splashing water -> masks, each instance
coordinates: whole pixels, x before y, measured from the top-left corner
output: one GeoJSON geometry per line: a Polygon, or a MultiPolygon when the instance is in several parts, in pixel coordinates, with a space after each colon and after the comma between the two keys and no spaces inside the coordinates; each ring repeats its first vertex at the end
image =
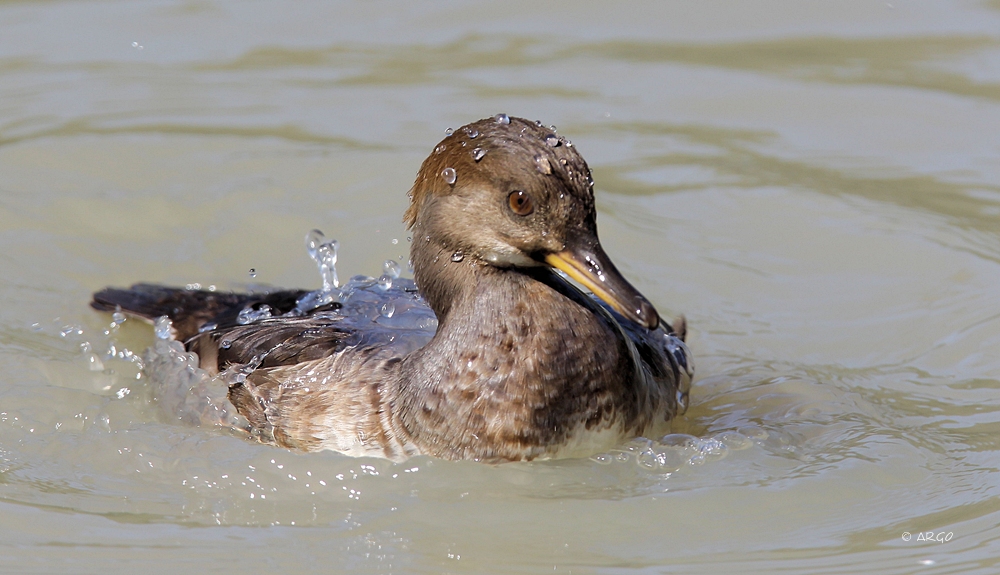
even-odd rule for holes
{"type": "Polygon", "coordinates": [[[323,291],[328,292],[339,286],[336,268],[339,244],[335,239],[327,241],[323,232],[317,229],[313,229],[306,235],[306,244],[309,255],[318,264],[323,284],[323,291]]]}
{"type": "Polygon", "coordinates": [[[237,323],[244,325],[256,322],[262,319],[266,319],[272,317],[272,311],[269,305],[263,304],[257,309],[250,307],[245,308],[239,312],[237,319],[237,323]]]}
{"type": "Polygon", "coordinates": [[[339,281],[336,269],[339,244],[335,239],[327,240],[323,232],[317,229],[312,229],[306,236],[305,240],[308,254],[315,262],[321,275],[322,286],[320,290],[308,293],[297,302],[296,312],[300,314],[306,313],[321,306],[340,301],[342,293],[339,289],[339,281]]]}
{"type": "Polygon", "coordinates": [[[166,316],[161,316],[154,321],[154,329],[155,337],[160,340],[167,340],[171,338],[172,326],[171,320],[166,316]]]}

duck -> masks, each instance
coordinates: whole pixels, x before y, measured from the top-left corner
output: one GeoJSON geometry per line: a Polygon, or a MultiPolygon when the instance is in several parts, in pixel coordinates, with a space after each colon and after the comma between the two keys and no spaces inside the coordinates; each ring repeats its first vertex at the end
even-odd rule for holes
{"type": "Polygon", "coordinates": [[[238,414],[242,431],[258,442],[299,451],[324,451],[401,460],[421,454],[441,459],[501,462],[593,456],[638,436],[653,437],[669,431],[670,421],[686,409],[695,366],[684,340],[688,328],[682,315],[671,324],[662,319],[651,302],[623,277],[599,242],[593,180],[589,167],[572,142],[541,123],[499,113],[449,132],[420,165],[403,219],[412,236],[410,251],[415,302],[437,321],[422,342],[405,349],[385,344],[393,338],[365,338],[368,327],[345,314],[349,301],[302,307],[310,292],[301,289],[241,293],[141,284],[95,292],[91,304],[97,310],[168,322],[170,341],[209,378],[241,368],[241,377],[225,379],[226,408],[238,414]],[[247,321],[247,310],[267,311],[247,321]]]}

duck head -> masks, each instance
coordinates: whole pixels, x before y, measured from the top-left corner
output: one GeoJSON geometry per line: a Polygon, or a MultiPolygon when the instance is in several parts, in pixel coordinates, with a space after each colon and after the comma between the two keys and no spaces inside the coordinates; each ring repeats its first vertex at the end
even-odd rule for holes
{"type": "MultiPolygon", "coordinates": [[[[593,183],[588,166],[572,144],[539,123],[502,114],[463,126],[443,139],[423,163],[410,194],[411,204],[403,218],[413,233],[411,253],[417,283],[425,293],[434,290],[439,272],[429,271],[431,260],[457,265],[503,269],[522,269],[543,266],[558,269],[584,286],[624,317],[653,330],[660,320],[654,306],[621,275],[600,245],[597,233],[593,183]]],[[[439,316],[448,308],[433,295],[427,299],[439,316]]]]}

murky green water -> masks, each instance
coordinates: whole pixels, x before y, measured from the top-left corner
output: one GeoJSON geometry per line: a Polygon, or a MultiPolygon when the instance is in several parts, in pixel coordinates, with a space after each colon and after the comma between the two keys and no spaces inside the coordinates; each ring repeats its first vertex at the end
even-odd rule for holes
{"type": "Polygon", "coordinates": [[[593,573],[994,573],[1000,566],[1000,30],[997,2],[637,3],[611,8],[599,3],[286,3],[188,2],[0,2],[0,405],[0,571],[24,573],[110,572],[593,573]],[[305,231],[318,227],[341,241],[341,274],[377,273],[384,259],[406,259],[405,194],[421,161],[446,130],[501,111],[541,119],[572,139],[595,170],[602,240],[625,274],[666,314],[686,313],[698,369],[690,411],[673,426],[694,445],[661,450],[657,461],[641,442],[592,460],[490,466],[417,459],[402,464],[282,451],[166,421],[150,407],[145,381],[122,355],[149,345],[152,331],[131,321],[105,335],[110,319],[86,308],[92,290],[142,280],[234,288],[250,281],[317,288],[319,279],[301,244],[305,231]]]}

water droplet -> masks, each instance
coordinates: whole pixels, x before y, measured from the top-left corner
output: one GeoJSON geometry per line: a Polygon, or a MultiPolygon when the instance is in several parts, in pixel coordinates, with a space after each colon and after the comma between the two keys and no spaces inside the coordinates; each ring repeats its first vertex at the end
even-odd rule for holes
{"type": "Polygon", "coordinates": [[[536,120],[535,123],[536,126],[541,127],[543,126],[542,122],[540,120],[536,120]]]}
{"type": "Polygon", "coordinates": [[[253,307],[249,306],[241,310],[237,318],[237,323],[244,325],[252,323],[260,320],[269,318],[272,316],[271,309],[267,304],[262,304],[260,308],[255,310],[253,307]]]}
{"type": "Polygon", "coordinates": [[[451,136],[454,132],[454,131],[451,127],[447,128],[445,132],[447,136],[451,136]]]}
{"type": "Polygon", "coordinates": [[[399,242],[400,241],[396,238],[393,238],[391,241],[391,242],[393,245],[397,245],[399,242]]]}
{"type": "Polygon", "coordinates": [[[548,175],[552,173],[551,165],[546,157],[539,155],[535,157],[536,166],[539,172],[543,174],[548,175]]]}
{"type": "Polygon", "coordinates": [[[455,252],[454,252],[451,257],[451,261],[455,262],[459,262],[463,261],[464,257],[464,253],[460,250],[455,252]]]}
{"type": "Polygon", "coordinates": [[[546,144],[552,147],[556,147],[560,145],[560,141],[558,137],[554,134],[550,134],[545,137],[546,144]]]}
{"type": "Polygon", "coordinates": [[[470,139],[475,139],[479,134],[478,130],[474,128],[470,127],[466,127],[466,132],[468,135],[470,139]]]}
{"type": "Polygon", "coordinates": [[[157,339],[164,340],[170,339],[171,335],[172,323],[168,316],[161,316],[154,321],[154,332],[157,339]]]}
{"type": "Polygon", "coordinates": [[[435,154],[439,154],[445,151],[446,150],[446,146],[444,144],[440,144],[435,148],[434,152],[435,154]]]}
{"type": "Polygon", "coordinates": [[[573,143],[570,140],[566,139],[565,142],[566,147],[573,147],[573,143]]]}
{"type": "Polygon", "coordinates": [[[392,317],[395,311],[395,307],[394,303],[390,302],[386,302],[381,306],[380,310],[380,314],[385,317],[390,318],[392,317]]]}
{"type": "Polygon", "coordinates": [[[218,327],[218,323],[210,322],[202,325],[199,329],[199,333],[203,333],[214,330],[218,327]]]}
{"type": "Polygon", "coordinates": [[[390,259],[384,262],[383,267],[384,274],[394,279],[399,277],[401,272],[401,268],[400,264],[395,261],[390,259]]]}
{"type": "Polygon", "coordinates": [[[450,185],[454,185],[457,179],[457,173],[455,169],[450,167],[446,167],[441,173],[442,176],[446,182],[450,185]]]}
{"type": "Polygon", "coordinates": [[[256,269],[254,268],[250,268],[249,273],[249,274],[251,278],[255,278],[257,274],[256,273],[256,269]]]}
{"type": "Polygon", "coordinates": [[[124,323],[127,319],[125,315],[121,311],[117,311],[112,314],[112,320],[116,325],[120,325],[124,323]]]}
{"type": "Polygon", "coordinates": [[[377,286],[383,290],[387,290],[391,288],[393,283],[393,278],[387,275],[383,275],[378,279],[377,286]]]}
{"type": "Polygon", "coordinates": [[[472,156],[474,161],[478,162],[486,155],[487,151],[480,148],[476,148],[472,150],[472,156]]]}
{"type": "Polygon", "coordinates": [[[549,128],[552,132],[556,132],[557,130],[556,126],[554,125],[550,125],[549,128]]]}
{"type": "Polygon", "coordinates": [[[220,342],[220,348],[224,349],[228,349],[230,348],[232,344],[230,340],[225,340],[225,339],[220,342]]]}
{"type": "Polygon", "coordinates": [[[334,239],[327,241],[322,231],[315,229],[309,232],[306,237],[306,245],[309,255],[317,264],[323,284],[322,292],[330,292],[339,285],[336,269],[339,243],[334,239]]]}
{"type": "Polygon", "coordinates": [[[501,113],[495,116],[496,123],[500,124],[507,125],[511,123],[508,115],[504,113],[501,113]]]}

